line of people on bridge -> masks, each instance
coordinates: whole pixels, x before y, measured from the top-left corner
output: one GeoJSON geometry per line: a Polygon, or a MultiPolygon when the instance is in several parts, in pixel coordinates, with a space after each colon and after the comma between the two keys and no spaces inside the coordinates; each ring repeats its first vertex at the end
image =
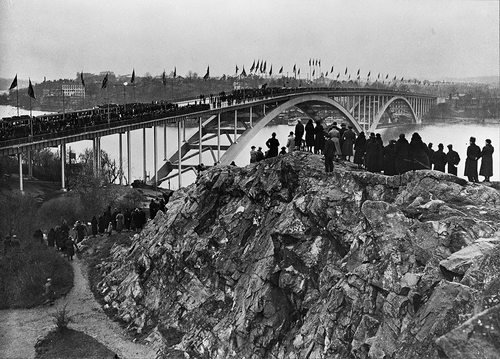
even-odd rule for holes
{"type": "MultiPolygon", "coordinates": [[[[298,150],[308,151],[323,155],[325,159],[325,172],[332,172],[334,167],[334,161],[352,161],[360,169],[365,169],[371,172],[378,172],[388,175],[398,175],[412,170],[431,169],[452,174],[458,176],[457,167],[461,160],[460,156],[453,148],[452,144],[447,145],[448,150],[444,153],[444,145],[440,143],[437,150],[433,149],[433,143],[425,144],[419,134],[414,132],[409,142],[404,134],[400,134],[397,140],[391,139],[385,147],[380,134],[371,133],[367,139],[363,131],[356,135],[352,127],[342,123],[340,129],[335,122],[326,130],[320,120],[314,125],[312,119],[304,126],[299,118],[295,127],[295,132],[290,132],[286,145],[278,152],[280,144],[274,132],[265,144],[269,149],[264,156],[260,148],[256,151],[253,145],[250,154],[250,162],[254,163],[264,158],[268,158],[298,150]]],[[[478,175],[484,176],[484,181],[488,183],[493,175],[493,154],[494,150],[490,139],[486,139],[483,149],[476,145],[476,137],[470,137],[466,155],[464,175],[473,183],[479,182],[478,175]],[[481,158],[481,165],[478,173],[478,162],[481,158]]]]}

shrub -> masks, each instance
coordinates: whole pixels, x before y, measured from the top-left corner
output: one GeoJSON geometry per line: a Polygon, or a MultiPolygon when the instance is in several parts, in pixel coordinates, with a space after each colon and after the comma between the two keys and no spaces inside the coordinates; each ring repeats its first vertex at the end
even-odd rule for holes
{"type": "Polygon", "coordinates": [[[53,318],[54,324],[56,325],[58,332],[62,332],[68,328],[68,324],[73,321],[71,317],[69,315],[67,308],[67,304],[62,307],[63,308],[58,308],[55,313],[50,314],[53,318]]]}

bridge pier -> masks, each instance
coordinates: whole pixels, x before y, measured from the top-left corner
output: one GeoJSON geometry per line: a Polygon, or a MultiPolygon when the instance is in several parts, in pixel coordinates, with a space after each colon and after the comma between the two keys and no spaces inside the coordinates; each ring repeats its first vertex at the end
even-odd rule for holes
{"type": "Polygon", "coordinates": [[[66,190],[65,179],[65,169],[66,149],[66,145],[67,144],[63,143],[60,145],[61,151],[61,188],[64,192],[66,190]]]}
{"type": "Polygon", "coordinates": [[[123,183],[123,156],[122,149],[123,145],[122,141],[123,141],[122,137],[122,133],[119,133],[119,184],[122,185],[123,183]]]}
{"type": "Polygon", "coordinates": [[[18,157],[19,175],[19,186],[21,192],[25,191],[24,190],[23,183],[23,176],[22,159],[22,152],[18,153],[18,157]]]}
{"type": "Polygon", "coordinates": [[[237,110],[235,110],[234,115],[234,143],[238,142],[237,141],[237,110]]]}
{"type": "Polygon", "coordinates": [[[221,147],[220,138],[221,132],[220,134],[221,122],[221,115],[222,114],[218,113],[217,118],[218,123],[217,130],[217,162],[219,165],[220,161],[220,153],[221,147]]]}
{"type": "Polygon", "coordinates": [[[28,161],[27,159],[28,165],[28,175],[31,179],[33,176],[33,151],[31,150],[30,149],[27,153],[28,161]]]}
{"type": "Polygon", "coordinates": [[[202,119],[200,116],[198,120],[199,130],[198,128],[199,133],[198,150],[199,152],[198,161],[200,165],[202,162],[202,144],[203,132],[202,123],[202,119]]]}
{"type": "Polygon", "coordinates": [[[250,127],[253,127],[252,115],[253,115],[252,111],[252,107],[250,107],[249,112],[249,121],[250,127]]]}
{"type": "Polygon", "coordinates": [[[102,164],[101,151],[101,138],[99,137],[96,138],[97,149],[96,156],[97,171],[97,175],[100,179],[101,173],[102,164]]]}
{"type": "Polygon", "coordinates": [[[154,172],[154,178],[157,178],[157,126],[153,126],[153,148],[154,154],[153,152],[154,172]]]}
{"type": "Polygon", "coordinates": [[[130,139],[131,135],[130,130],[126,132],[127,140],[127,169],[128,171],[127,176],[128,174],[127,180],[129,185],[133,184],[132,183],[131,174],[131,143],[130,139]]]}
{"type": "Polygon", "coordinates": [[[181,160],[182,156],[181,147],[182,149],[181,140],[181,128],[182,126],[181,121],[180,119],[177,123],[178,127],[178,188],[181,188],[182,186],[182,165],[181,160]]]}
{"type": "Polygon", "coordinates": [[[163,128],[164,152],[164,161],[167,161],[168,158],[167,153],[167,125],[165,122],[163,128]]]}
{"type": "Polygon", "coordinates": [[[147,161],[146,154],[146,128],[143,128],[143,180],[145,183],[147,178],[146,161],[147,161]]]}

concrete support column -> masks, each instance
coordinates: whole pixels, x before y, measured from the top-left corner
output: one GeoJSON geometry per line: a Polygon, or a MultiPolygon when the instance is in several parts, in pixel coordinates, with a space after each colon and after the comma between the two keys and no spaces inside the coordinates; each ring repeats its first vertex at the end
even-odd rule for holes
{"type": "Polygon", "coordinates": [[[264,117],[266,114],[266,106],[267,105],[263,104],[263,111],[264,117]]]}
{"type": "Polygon", "coordinates": [[[217,160],[219,164],[220,162],[220,137],[221,133],[220,129],[221,123],[221,117],[220,113],[216,116],[218,116],[217,136],[217,160]]]}
{"type": "Polygon", "coordinates": [[[249,117],[250,127],[253,127],[253,122],[252,115],[253,115],[252,111],[252,107],[250,107],[249,117]]]}
{"type": "Polygon", "coordinates": [[[154,169],[154,175],[152,178],[154,177],[156,182],[158,181],[157,174],[157,126],[153,126],[153,139],[154,145],[153,143],[154,151],[153,155],[154,169]]]}
{"type": "Polygon", "coordinates": [[[238,142],[237,141],[237,110],[235,110],[234,115],[234,143],[238,142]]]}
{"type": "Polygon", "coordinates": [[[202,119],[203,118],[199,117],[199,144],[198,148],[199,152],[199,164],[203,163],[202,162],[202,139],[203,135],[202,128],[202,119]]]}
{"type": "Polygon", "coordinates": [[[186,142],[186,128],[185,119],[182,119],[183,136],[183,142],[186,142]]]}
{"type": "Polygon", "coordinates": [[[18,157],[19,173],[19,185],[20,191],[22,191],[24,190],[23,183],[23,176],[22,159],[22,153],[18,153],[18,157]]]}
{"type": "Polygon", "coordinates": [[[143,179],[145,183],[147,176],[147,168],[146,170],[147,159],[146,144],[147,146],[146,133],[146,128],[143,128],[143,179]]]}
{"type": "Polygon", "coordinates": [[[93,171],[94,177],[97,177],[97,160],[96,155],[97,151],[96,144],[96,138],[94,138],[92,139],[93,143],[92,153],[93,165],[93,171]]]}
{"type": "Polygon", "coordinates": [[[366,122],[366,96],[363,96],[363,121],[365,128],[365,130],[369,130],[367,129],[369,128],[366,122]]]}
{"type": "Polygon", "coordinates": [[[123,151],[122,153],[123,147],[123,142],[122,133],[119,133],[119,184],[122,185],[123,183],[123,151]]]}
{"type": "MultiPolygon", "coordinates": [[[[361,122],[361,106],[360,108],[361,104],[360,105],[361,101],[361,97],[362,96],[358,95],[358,104],[357,102],[358,112],[357,110],[358,119],[357,117],[358,122],[361,122]]],[[[364,125],[362,127],[364,132],[365,130],[364,125]]]]}
{"type": "Polygon", "coordinates": [[[65,181],[65,166],[66,152],[66,148],[65,143],[62,143],[60,146],[61,158],[61,188],[62,190],[66,190],[65,181]]]}
{"type": "Polygon", "coordinates": [[[163,128],[164,146],[164,161],[166,161],[168,157],[167,156],[167,125],[165,122],[163,128]]]}
{"type": "Polygon", "coordinates": [[[130,141],[131,136],[130,131],[127,131],[127,159],[128,167],[127,165],[128,175],[128,183],[129,185],[132,184],[131,173],[131,165],[132,167],[131,158],[131,139],[130,141]]]}
{"type": "Polygon", "coordinates": [[[100,179],[101,171],[101,146],[100,137],[98,137],[96,138],[97,150],[96,157],[97,171],[97,175],[100,179]]]}
{"type": "Polygon", "coordinates": [[[177,123],[178,127],[178,188],[181,188],[182,186],[182,169],[181,156],[182,158],[181,149],[182,145],[181,144],[181,132],[182,124],[180,119],[177,123]]]}

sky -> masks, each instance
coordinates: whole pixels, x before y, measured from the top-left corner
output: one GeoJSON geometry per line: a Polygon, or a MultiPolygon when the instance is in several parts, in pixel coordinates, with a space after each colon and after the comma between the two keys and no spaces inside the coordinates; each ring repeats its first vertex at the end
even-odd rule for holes
{"type": "Polygon", "coordinates": [[[248,70],[254,60],[266,60],[268,70],[272,63],[275,74],[281,66],[291,75],[295,63],[304,77],[309,70],[309,58],[321,60],[323,73],[334,66],[334,73],[344,73],[346,66],[353,77],[359,68],[363,77],[368,73],[431,80],[499,75],[499,0],[216,0],[0,0],[0,77],[13,78],[17,72],[19,78],[37,81],[76,77],[77,72],[97,73],[108,70],[120,75],[130,74],[134,68],[137,76],[160,75],[165,69],[168,73],[176,67],[178,75],[186,75],[190,70],[203,76],[210,65],[210,76],[234,75],[236,66],[248,70]]]}

